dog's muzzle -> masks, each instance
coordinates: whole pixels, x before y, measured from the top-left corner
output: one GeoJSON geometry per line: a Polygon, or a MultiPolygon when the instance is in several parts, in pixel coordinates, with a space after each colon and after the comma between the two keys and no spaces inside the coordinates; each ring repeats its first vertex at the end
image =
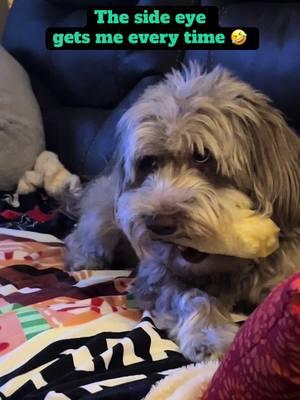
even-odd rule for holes
{"type": "Polygon", "coordinates": [[[178,219],[176,214],[172,214],[164,215],[157,214],[157,215],[145,217],[145,225],[148,231],[149,231],[154,235],[155,240],[162,241],[171,244],[174,248],[176,253],[182,257],[186,261],[190,263],[195,264],[202,262],[210,254],[198,251],[194,248],[181,246],[173,243],[171,237],[177,232],[178,228],[178,219]]]}

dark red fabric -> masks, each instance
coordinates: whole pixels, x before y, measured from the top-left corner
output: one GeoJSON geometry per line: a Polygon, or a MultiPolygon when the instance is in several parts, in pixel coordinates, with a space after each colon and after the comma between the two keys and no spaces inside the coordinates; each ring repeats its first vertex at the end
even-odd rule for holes
{"type": "Polygon", "coordinates": [[[52,234],[59,238],[64,238],[72,229],[75,221],[65,214],[59,205],[58,202],[51,198],[42,190],[38,190],[38,191],[25,195],[19,197],[20,205],[16,208],[10,204],[13,198],[12,193],[6,193],[0,192],[0,227],[5,228],[30,231],[52,234]]]}
{"type": "Polygon", "coordinates": [[[240,331],[221,365],[213,378],[204,400],[269,400],[300,399],[300,286],[300,273],[297,273],[276,288],[272,292],[250,317],[240,331]]]}

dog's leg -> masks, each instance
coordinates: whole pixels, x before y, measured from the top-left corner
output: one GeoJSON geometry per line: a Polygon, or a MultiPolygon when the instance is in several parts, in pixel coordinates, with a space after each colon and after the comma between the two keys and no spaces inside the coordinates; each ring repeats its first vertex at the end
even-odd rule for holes
{"type": "Polygon", "coordinates": [[[65,240],[67,248],[66,255],[66,269],[69,270],[92,269],[101,269],[109,265],[112,259],[114,249],[120,237],[119,231],[111,226],[107,226],[107,221],[99,218],[98,213],[93,210],[90,210],[82,215],[76,228],[65,240]]]}
{"type": "Polygon", "coordinates": [[[233,322],[228,312],[221,307],[217,300],[198,289],[192,289],[178,280],[168,272],[164,266],[143,264],[140,267],[138,276],[135,285],[135,295],[143,308],[151,310],[160,328],[167,329],[170,335],[178,344],[183,355],[192,361],[201,361],[205,359],[219,359],[226,351],[234,338],[238,328],[233,322]]]}
{"type": "Polygon", "coordinates": [[[169,332],[177,341],[183,354],[192,361],[201,361],[204,359],[220,359],[224,354],[232,342],[238,329],[231,319],[228,313],[223,310],[217,303],[217,300],[211,297],[197,289],[192,289],[186,292],[178,291],[174,290],[172,301],[172,307],[178,306],[177,320],[169,332]]]}
{"type": "Polygon", "coordinates": [[[70,270],[91,269],[100,269],[110,264],[112,260],[114,250],[120,238],[120,229],[115,225],[114,214],[113,192],[114,186],[111,176],[102,176],[91,183],[87,188],[82,198],[80,205],[80,216],[78,224],[75,229],[65,240],[67,248],[66,255],[66,269],[70,270]]]}

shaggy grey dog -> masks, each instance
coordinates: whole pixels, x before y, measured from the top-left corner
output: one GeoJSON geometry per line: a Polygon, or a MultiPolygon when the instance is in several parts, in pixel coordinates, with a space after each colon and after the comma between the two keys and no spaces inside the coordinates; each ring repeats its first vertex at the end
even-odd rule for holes
{"type": "Polygon", "coordinates": [[[177,341],[184,355],[194,361],[221,356],[232,341],[237,330],[229,314],[241,302],[257,305],[276,284],[300,268],[300,217],[299,166],[300,140],[287,125],[279,111],[272,107],[268,98],[219,67],[207,74],[196,64],[192,64],[180,71],[175,71],[167,75],[161,83],[147,89],[137,102],[125,114],[118,124],[119,144],[113,170],[96,179],[87,186],[80,203],[80,219],[77,227],[66,241],[69,250],[67,262],[69,269],[100,268],[111,263],[121,241],[126,238],[139,259],[138,275],[135,285],[135,293],[143,308],[150,309],[162,328],[168,329],[170,336],[177,341]],[[221,227],[225,216],[235,209],[244,207],[255,210],[271,218],[280,227],[280,246],[276,252],[266,258],[250,259],[197,252],[197,244],[205,237],[213,237],[221,227]]]}

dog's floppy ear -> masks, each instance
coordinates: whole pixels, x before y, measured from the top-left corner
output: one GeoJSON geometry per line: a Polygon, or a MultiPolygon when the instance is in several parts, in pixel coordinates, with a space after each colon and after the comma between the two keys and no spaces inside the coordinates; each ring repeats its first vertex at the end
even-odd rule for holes
{"type": "Polygon", "coordinates": [[[114,177],[114,181],[116,185],[115,190],[115,197],[117,198],[125,191],[129,184],[133,182],[135,173],[134,170],[134,147],[132,143],[132,134],[135,127],[133,119],[131,116],[133,106],[123,114],[118,123],[116,130],[117,146],[114,153],[112,163],[114,177]]]}
{"type": "Polygon", "coordinates": [[[120,154],[119,150],[119,146],[117,146],[117,147],[113,153],[104,173],[105,175],[109,176],[113,186],[114,199],[117,200],[122,193],[124,192],[125,186],[125,181],[124,160],[122,154],[120,154]]]}
{"type": "Polygon", "coordinates": [[[116,159],[116,165],[119,171],[120,181],[121,185],[120,188],[123,193],[126,187],[129,183],[134,181],[134,146],[132,142],[133,138],[133,133],[135,130],[135,123],[133,106],[123,114],[118,123],[116,132],[117,136],[118,142],[117,148],[115,153],[116,159]]]}
{"type": "Polygon", "coordinates": [[[269,99],[259,92],[250,91],[236,99],[244,111],[239,116],[239,121],[246,135],[242,135],[245,142],[241,144],[248,155],[245,157],[246,177],[252,184],[251,190],[260,209],[266,212],[270,212],[281,229],[290,229],[299,224],[300,216],[300,174],[299,170],[300,152],[300,140],[295,133],[287,124],[280,111],[272,106],[269,99]]]}
{"type": "Polygon", "coordinates": [[[126,185],[127,185],[125,177],[124,159],[121,155],[116,162],[114,170],[116,187],[115,188],[115,192],[117,197],[119,198],[122,193],[126,190],[126,185]]]}

